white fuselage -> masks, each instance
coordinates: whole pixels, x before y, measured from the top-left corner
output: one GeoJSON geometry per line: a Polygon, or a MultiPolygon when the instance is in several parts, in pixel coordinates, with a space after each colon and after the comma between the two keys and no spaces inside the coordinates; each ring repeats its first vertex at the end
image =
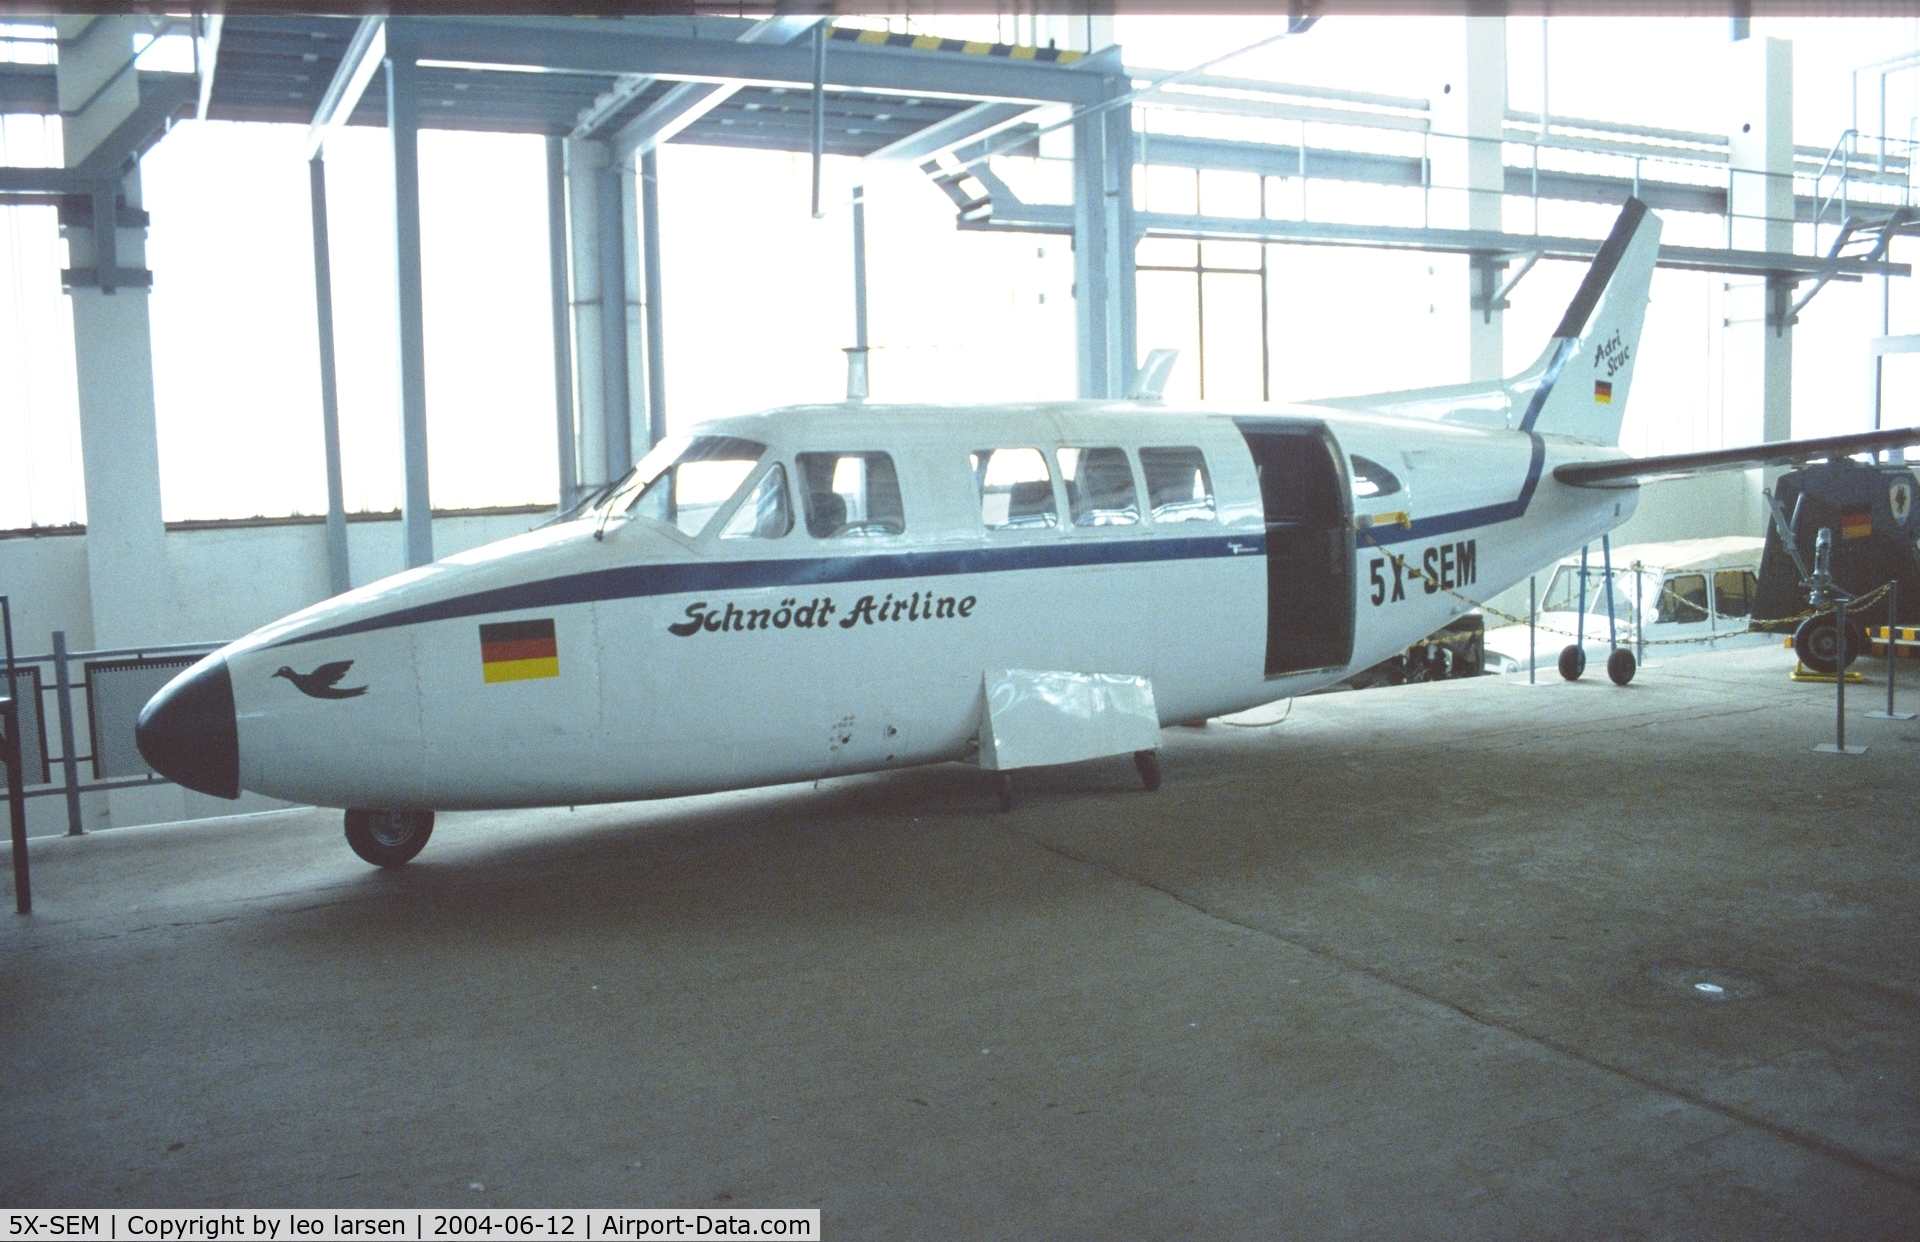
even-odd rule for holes
{"type": "Polygon", "coordinates": [[[1342,580],[1353,594],[1347,659],[1269,676],[1269,563],[1261,481],[1236,417],[1121,403],[1082,402],[1010,407],[804,407],[715,422],[701,431],[759,441],[789,473],[801,451],[886,451],[897,468],[905,530],[883,538],[815,538],[801,522],[782,538],[719,539],[728,509],[698,538],[644,517],[560,523],[361,588],[257,631],[220,652],[232,678],[241,788],[317,805],[444,809],[574,804],[689,794],[970,757],[981,727],[983,677],[1014,668],[1147,677],[1162,723],[1235,711],[1321,686],[1383,659],[1630,516],[1636,492],[1579,490],[1553,483],[1555,464],[1620,456],[1617,450],[1552,437],[1305,407],[1243,418],[1333,437],[1344,511],[1327,555],[1352,557],[1342,580]],[[970,452],[1015,446],[1124,448],[1141,489],[1140,448],[1194,446],[1203,452],[1216,504],[1212,519],[1074,526],[1055,472],[1056,527],[986,530],[970,452]],[[492,682],[484,676],[480,625],[551,622],[555,674],[492,682]],[[277,671],[353,662],[340,685],[367,689],[349,697],[310,697],[277,671]],[[1401,486],[1390,494],[1351,498],[1351,456],[1385,464],[1401,486]]]}

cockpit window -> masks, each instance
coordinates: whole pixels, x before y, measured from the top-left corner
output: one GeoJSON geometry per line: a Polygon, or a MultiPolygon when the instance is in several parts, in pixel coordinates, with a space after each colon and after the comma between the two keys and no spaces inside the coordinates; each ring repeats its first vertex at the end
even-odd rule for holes
{"type": "Polygon", "coordinates": [[[786,484],[786,474],[783,464],[776,462],[770,468],[751,493],[737,508],[720,534],[721,539],[777,539],[785,536],[793,527],[793,517],[786,484]]]}
{"type": "Polygon", "coordinates": [[[1369,499],[1383,497],[1397,493],[1402,489],[1402,484],[1396,475],[1380,463],[1364,456],[1351,455],[1353,496],[1357,499],[1369,499]]]}
{"type": "Polygon", "coordinates": [[[766,451],[765,444],[730,436],[700,436],[662,442],[637,465],[629,483],[614,495],[609,503],[611,510],[670,524],[688,536],[698,536],[716,513],[748,477],[766,451]]]}

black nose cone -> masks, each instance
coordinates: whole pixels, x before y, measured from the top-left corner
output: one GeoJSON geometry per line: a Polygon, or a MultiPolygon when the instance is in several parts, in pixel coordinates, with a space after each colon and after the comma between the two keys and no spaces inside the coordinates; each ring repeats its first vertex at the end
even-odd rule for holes
{"type": "Polygon", "coordinates": [[[136,743],[142,756],[159,774],[191,790],[234,800],[240,796],[237,728],[231,678],[224,659],[216,655],[200,661],[163,687],[143,708],[136,726],[136,743]]]}

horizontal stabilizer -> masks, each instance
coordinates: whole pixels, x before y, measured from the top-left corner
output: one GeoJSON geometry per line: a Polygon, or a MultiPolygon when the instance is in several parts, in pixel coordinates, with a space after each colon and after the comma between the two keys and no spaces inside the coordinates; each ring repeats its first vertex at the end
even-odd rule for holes
{"type": "Polygon", "coordinates": [[[1800,465],[1864,453],[1885,451],[1920,444],[1920,428],[1905,428],[1816,439],[1786,441],[1701,452],[1615,461],[1565,464],[1554,468],[1554,479],[1564,484],[1581,487],[1628,487],[1657,480],[1684,477],[1713,472],[1771,466],[1800,465]]]}

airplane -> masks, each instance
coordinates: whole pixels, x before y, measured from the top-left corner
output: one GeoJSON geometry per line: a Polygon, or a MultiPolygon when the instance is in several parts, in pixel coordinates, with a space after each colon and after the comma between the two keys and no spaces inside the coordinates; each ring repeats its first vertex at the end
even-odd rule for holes
{"type": "MultiPolygon", "coordinates": [[[[1010,770],[1131,753],[1148,790],[1158,788],[1160,726],[1241,711],[1334,683],[1407,647],[1471,606],[1589,543],[1633,515],[1641,478],[1802,459],[1824,440],[1635,461],[1617,447],[1662,227],[1643,202],[1629,197],[1539,361],[1510,379],[1237,412],[1170,409],[1156,398],[1169,357],[1150,358],[1132,399],[973,405],[824,404],[718,419],[663,441],[571,518],[347,592],[257,630],[184,670],[142,709],[135,737],[149,765],[181,786],[230,799],[244,791],[343,809],[349,847],[373,865],[402,866],[427,843],[436,810],[556,806],[671,797],[959,760],[996,772],[1001,808],[1012,806],[1010,770]]],[[[1853,452],[1919,441],[1910,431],[1842,438],[1853,452]]]]}

